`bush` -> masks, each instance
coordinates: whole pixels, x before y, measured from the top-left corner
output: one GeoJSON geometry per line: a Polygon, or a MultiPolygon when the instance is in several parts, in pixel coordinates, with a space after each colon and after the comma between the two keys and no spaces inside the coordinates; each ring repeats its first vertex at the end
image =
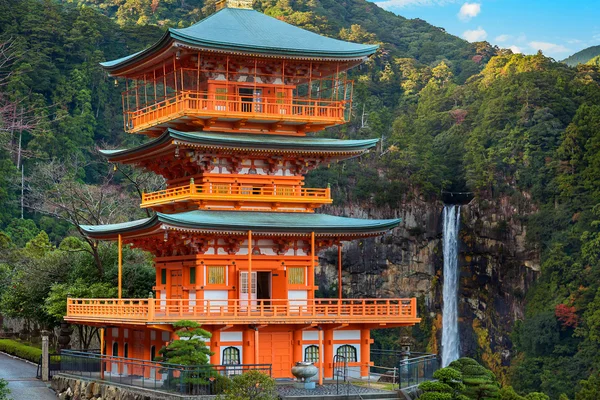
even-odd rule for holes
{"type": "Polygon", "coordinates": [[[7,386],[8,386],[8,382],[6,380],[2,379],[0,379],[0,400],[9,400],[8,394],[9,396],[10,392],[10,391],[7,386]]]}
{"type": "Polygon", "coordinates": [[[9,354],[32,362],[37,364],[39,361],[42,354],[41,349],[35,347],[29,346],[14,340],[8,339],[0,339],[0,351],[4,352],[9,354]]]}
{"type": "Polygon", "coordinates": [[[223,400],[274,400],[278,399],[278,395],[275,389],[275,380],[269,376],[258,371],[250,371],[233,377],[230,387],[225,390],[224,394],[219,396],[218,399],[223,400]]]}

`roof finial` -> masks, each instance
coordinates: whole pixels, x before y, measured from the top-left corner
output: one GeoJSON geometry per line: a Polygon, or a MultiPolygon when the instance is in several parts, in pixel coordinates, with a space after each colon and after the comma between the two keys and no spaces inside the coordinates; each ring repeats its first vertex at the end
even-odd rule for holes
{"type": "Polygon", "coordinates": [[[216,4],[216,11],[220,10],[224,8],[233,8],[248,9],[252,9],[253,1],[254,0],[219,0],[216,4]]]}

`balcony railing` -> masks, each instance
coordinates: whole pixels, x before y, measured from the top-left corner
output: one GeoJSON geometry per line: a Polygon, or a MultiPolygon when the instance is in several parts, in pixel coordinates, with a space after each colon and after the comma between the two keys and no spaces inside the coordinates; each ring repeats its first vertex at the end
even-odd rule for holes
{"type": "Polygon", "coordinates": [[[338,124],[347,122],[346,117],[347,101],[327,100],[318,100],[295,98],[260,97],[251,95],[247,96],[238,96],[229,94],[217,95],[213,93],[194,91],[181,91],[166,99],[134,110],[125,112],[125,130],[129,132],[135,132],[188,115],[203,116],[251,120],[288,121],[302,123],[338,124]]]}
{"type": "Polygon", "coordinates": [[[205,183],[201,184],[193,184],[171,188],[164,190],[143,194],[141,207],[145,208],[180,201],[209,200],[227,200],[239,202],[247,201],[256,202],[274,202],[297,203],[326,204],[332,203],[330,188],[304,188],[293,186],[260,187],[222,183],[205,183]]]}
{"type": "Polygon", "coordinates": [[[139,323],[170,322],[185,319],[211,324],[245,324],[250,323],[273,324],[300,323],[383,323],[412,325],[419,322],[416,313],[416,299],[349,299],[255,300],[251,301],[238,299],[220,300],[154,299],[82,299],[68,298],[67,303],[67,320],[74,322],[81,321],[106,323],[108,321],[119,321],[123,323],[139,323]]]}

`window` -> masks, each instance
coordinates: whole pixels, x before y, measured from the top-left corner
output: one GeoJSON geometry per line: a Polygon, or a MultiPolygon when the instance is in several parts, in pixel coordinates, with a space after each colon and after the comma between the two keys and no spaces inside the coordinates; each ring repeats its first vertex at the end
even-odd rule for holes
{"type": "Polygon", "coordinates": [[[156,349],[154,345],[152,347],[151,345],[150,356],[150,360],[153,361],[155,360],[156,356],[156,349]]]}
{"type": "Polygon", "coordinates": [[[311,346],[306,347],[305,351],[304,360],[306,362],[310,362],[315,363],[319,362],[319,350],[318,346],[314,345],[309,345],[311,346]]]}
{"type": "Polygon", "coordinates": [[[124,358],[128,358],[128,343],[125,343],[124,346],[124,358]]]}
{"type": "Polygon", "coordinates": [[[277,196],[285,196],[289,197],[290,196],[294,196],[294,188],[290,186],[279,186],[276,188],[276,192],[277,196]]]}
{"type": "Polygon", "coordinates": [[[227,100],[227,95],[226,97],[227,92],[227,88],[216,88],[215,91],[218,95],[215,96],[215,99],[218,100],[227,100]]]}
{"type": "Polygon", "coordinates": [[[119,348],[118,343],[116,342],[114,342],[112,348],[112,356],[118,356],[119,348]]]}
{"type": "Polygon", "coordinates": [[[283,104],[284,102],[285,93],[281,91],[277,91],[279,92],[276,92],[276,96],[277,100],[276,103],[279,104],[283,104]]]}
{"type": "Polygon", "coordinates": [[[230,346],[231,347],[228,347],[223,350],[222,363],[224,365],[237,365],[241,364],[240,359],[240,351],[238,348],[230,346]]]}
{"type": "Polygon", "coordinates": [[[345,357],[347,362],[357,362],[357,348],[351,345],[343,345],[338,348],[336,353],[337,355],[345,357]]]}
{"type": "Polygon", "coordinates": [[[196,267],[190,267],[190,284],[195,284],[196,282],[196,267]]]}
{"type": "Polygon", "coordinates": [[[166,284],[167,274],[167,272],[165,268],[161,269],[161,284],[164,285],[166,284]]]}
{"type": "Polygon", "coordinates": [[[287,268],[288,278],[288,284],[304,284],[305,282],[305,268],[303,267],[289,267],[287,268]]]}
{"type": "Polygon", "coordinates": [[[212,192],[216,194],[228,194],[229,192],[229,184],[213,184],[212,187],[212,192]]]}
{"type": "Polygon", "coordinates": [[[225,284],[225,267],[223,266],[209,266],[208,269],[208,284],[225,284]]]}

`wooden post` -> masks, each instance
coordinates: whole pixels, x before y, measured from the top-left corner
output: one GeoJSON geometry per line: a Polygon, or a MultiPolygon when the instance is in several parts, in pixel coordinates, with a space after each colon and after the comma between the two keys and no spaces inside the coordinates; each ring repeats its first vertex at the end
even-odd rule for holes
{"type": "Polygon", "coordinates": [[[103,358],[104,354],[105,338],[104,333],[105,335],[105,327],[104,329],[103,327],[99,329],[100,339],[100,356],[101,360],[100,367],[100,375],[101,379],[104,379],[104,362],[103,358]]]}
{"type": "Polygon", "coordinates": [[[309,292],[309,297],[310,299],[314,299],[314,284],[315,262],[315,235],[314,231],[312,232],[311,233],[311,258],[309,274],[308,278],[309,292]]]}
{"type": "Polygon", "coordinates": [[[342,246],[341,241],[338,240],[338,295],[339,299],[342,299],[342,246]]]}
{"type": "Polygon", "coordinates": [[[250,229],[248,232],[248,277],[247,282],[248,286],[247,290],[248,292],[247,297],[248,295],[248,314],[250,314],[252,303],[252,232],[250,229]]]}
{"type": "Polygon", "coordinates": [[[366,377],[370,375],[369,366],[370,368],[370,346],[372,342],[370,335],[370,329],[361,329],[361,333],[360,362],[360,375],[362,378],[366,377]]]}
{"type": "Polygon", "coordinates": [[[321,327],[318,327],[319,347],[319,385],[321,386],[323,385],[324,363],[324,358],[323,337],[323,331],[321,327]]]}
{"type": "Polygon", "coordinates": [[[118,236],[118,298],[121,299],[122,297],[122,237],[120,233],[118,236]]]}
{"type": "Polygon", "coordinates": [[[254,362],[255,364],[259,364],[259,334],[258,329],[259,328],[255,327],[254,340],[254,362]]]}

